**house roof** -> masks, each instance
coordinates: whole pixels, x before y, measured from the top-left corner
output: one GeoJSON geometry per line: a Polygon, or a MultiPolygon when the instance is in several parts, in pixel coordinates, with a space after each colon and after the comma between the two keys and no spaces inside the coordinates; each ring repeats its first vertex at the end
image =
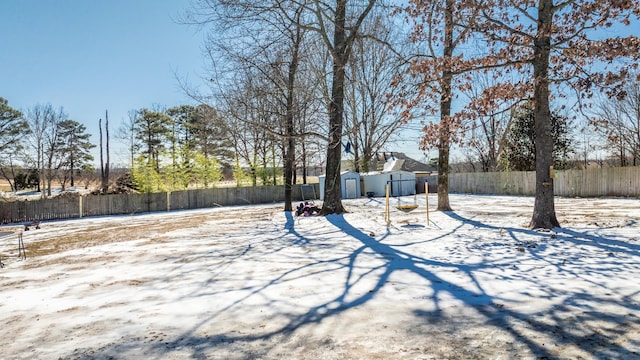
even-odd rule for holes
{"type": "MultiPolygon", "coordinates": [[[[420,172],[428,172],[430,173],[437,172],[437,167],[423,163],[409,157],[405,153],[391,152],[392,153],[387,152],[385,153],[377,153],[372,160],[371,169],[374,171],[397,171],[420,172]],[[392,161],[394,163],[390,165],[392,161]]],[[[353,171],[354,167],[353,160],[342,160],[341,167],[342,171],[353,171]]]]}
{"type": "Polygon", "coordinates": [[[437,168],[431,165],[423,163],[409,157],[403,153],[399,153],[393,152],[386,155],[387,161],[383,160],[386,158],[381,154],[376,155],[380,161],[386,161],[384,169],[386,171],[389,166],[389,171],[398,170],[413,172],[433,172],[437,171],[437,168]],[[389,159],[394,163],[391,165],[389,165],[389,159]]]}

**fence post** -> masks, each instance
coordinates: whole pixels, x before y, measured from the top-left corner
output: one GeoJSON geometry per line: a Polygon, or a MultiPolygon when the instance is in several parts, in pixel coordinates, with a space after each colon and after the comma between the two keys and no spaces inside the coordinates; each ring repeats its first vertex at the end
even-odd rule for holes
{"type": "Polygon", "coordinates": [[[429,193],[428,186],[428,182],[429,181],[425,180],[425,187],[426,201],[425,205],[426,209],[426,226],[428,227],[430,226],[429,211],[429,203],[428,199],[429,193]]]}
{"type": "Polygon", "coordinates": [[[167,211],[169,212],[171,208],[171,191],[167,191],[167,200],[166,198],[167,202],[167,211]]]}
{"type": "Polygon", "coordinates": [[[82,218],[83,216],[83,197],[81,194],[79,197],[78,195],[79,203],[79,218],[82,218]]]}

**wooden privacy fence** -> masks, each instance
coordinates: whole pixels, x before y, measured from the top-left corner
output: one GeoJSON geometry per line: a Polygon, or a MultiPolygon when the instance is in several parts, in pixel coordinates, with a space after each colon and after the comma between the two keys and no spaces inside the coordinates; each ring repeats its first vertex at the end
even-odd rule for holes
{"type": "MultiPolygon", "coordinates": [[[[96,195],[73,197],[59,197],[30,201],[0,202],[0,223],[4,224],[95,216],[127,214],[238,205],[267,203],[284,201],[284,186],[262,186],[260,187],[244,187],[189,190],[164,193],[96,195]]],[[[579,197],[614,196],[640,197],[640,167],[623,167],[557,171],[554,181],[554,192],[556,196],[579,197]]],[[[449,175],[449,192],[454,193],[521,195],[535,195],[535,172],[498,172],[496,173],[457,173],[449,175]]],[[[318,184],[311,185],[293,185],[292,196],[295,202],[310,198],[311,193],[319,194],[318,184]],[[312,192],[307,188],[313,186],[312,192]]],[[[437,184],[437,176],[426,177],[431,190],[433,184],[437,184]]]]}
{"type": "MultiPolygon", "coordinates": [[[[555,196],[578,197],[617,196],[628,197],[640,197],[640,167],[620,167],[618,168],[601,168],[582,170],[567,170],[557,171],[554,180],[554,192],[555,196]]],[[[489,194],[518,195],[535,195],[535,171],[529,172],[506,172],[484,173],[455,173],[449,175],[449,192],[454,193],[489,194]]],[[[426,178],[429,184],[437,184],[437,176],[431,176],[426,178]]]]}
{"type": "Polygon", "coordinates": [[[625,197],[640,197],[640,167],[621,167],[617,168],[607,168],[591,169],[582,171],[578,170],[568,170],[559,172],[557,178],[554,182],[554,190],[557,195],[572,197],[622,196],[625,197]]]}
{"type": "MultiPolygon", "coordinates": [[[[284,186],[262,186],[256,187],[216,188],[144,194],[124,194],[94,195],[71,197],[57,197],[32,201],[22,201],[0,202],[0,223],[2,224],[61,219],[78,218],[86,216],[97,216],[127,214],[162,211],[194,209],[211,207],[268,203],[284,201],[284,186]]],[[[309,199],[309,186],[313,186],[316,194],[318,193],[317,183],[312,185],[295,185],[292,189],[292,198],[297,202],[304,198],[309,199]]]]}

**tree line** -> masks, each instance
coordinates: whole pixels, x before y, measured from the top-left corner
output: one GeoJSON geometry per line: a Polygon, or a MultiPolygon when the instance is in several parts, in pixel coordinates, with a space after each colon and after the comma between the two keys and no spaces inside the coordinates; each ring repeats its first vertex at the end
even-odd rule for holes
{"type": "Polygon", "coordinates": [[[17,190],[30,187],[36,187],[38,191],[48,196],[52,194],[52,183],[55,181],[61,184],[63,189],[68,184],[75,186],[76,179],[84,174],[94,173],[93,160],[90,150],[96,146],[89,142],[90,135],[86,131],[86,126],[69,118],[62,108],[57,109],[50,105],[37,105],[27,110],[25,114],[9,106],[8,101],[0,96],[0,172],[2,176],[9,184],[12,190],[17,190]]]}
{"type": "Polygon", "coordinates": [[[378,0],[322,2],[315,0],[196,0],[180,21],[197,26],[208,35],[204,44],[209,65],[208,87],[194,89],[187,83],[180,84],[200,105],[161,110],[134,110],[118,135],[128,140],[134,179],[148,179],[141,187],[184,186],[196,177],[206,185],[218,176],[214,170],[221,164],[233,170],[237,179],[247,176],[257,183],[261,170],[280,168],[285,185],[285,211],[291,211],[291,189],[300,168],[305,182],[307,165],[321,163],[325,170],[325,190],[322,214],[345,212],[340,195],[340,166],[346,149],[353,158],[357,171],[369,172],[371,161],[379,151],[391,151],[407,125],[421,130],[420,149],[438,151],[438,210],[452,210],[447,197],[451,149],[457,147],[483,171],[526,168],[536,170],[536,199],[531,228],[558,227],[553,200],[553,167],[561,169],[576,152],[586,161],[600,138],[604,148],[623,165],[637,165],[640,134],[637,113],[639,39],[625,28],[638,20],[640,11],[636,2],[603,2],[595,0],[477,1],[440,0],[395,2],[378,0]],[[580,148],[576,149],[576,120],[585,119],[580,148]]]}
{"type": "MultiPolygon", "coordinates": [[[[423,132],[420,146],[425,151],[433,148],[438,151],[438,210],[451,210],[448,198],[448,177],[451,147],[465,145],[474,149],[486,170],[522,166],[532,157],[536,174],[536,200],[530,225],[533,229],[558,227],[553,198],[553,167],[559,155],[566,155],[567,149],[554,148],[570,139],[556,136],[580,115],[592,112],[592,124],[605,133],[608,141],[617,141],[625,146],[624,156],[633,156],[629,149],[636,133],[622,135],[602,128],[613,124],[612,119],[602,120],[590,106],[598,93],[620,102],[631,94],[624,85],[638,81],[637,64],[640,40],[624,27],[639,20],[640,10],[637,3],[625,1],[569,0],[461,1],[457,0],[361,1],[274,0],[258,1],[198,0],[183,22],[198,25],[210,35],[206,43],[211,66],[211,91],[204,96],[221,108],[263,115],[260,119],[250,120],[257,126],[266,126],[286,144],[282,155],[287,185],[292,182],[291,166],[301,154],[292,142],[312,137],[323,139],[326,145],[326,181],[322,214],[342,213],[339,178],[342,149],[348,144],[359,164],[366,168],[370,140],[374,136],[383,136],[382,147],[404,122],[418,122],[423,132]],[[531,139],[531,156],[515,156],[519,136],[531,139]],[[318,112],[306,113],[316,99],[320,101],[321,120],[306,128],[299,125],[317,116],[318,112]],[[518,118],[531,120],[530,132],[512,120],[518,118]],[[517,131],[519,135],[508,139],[507,135],[517,131]]],[[[244,122],[249,116],[241,113],[236,116],[244,122]]]]}
{"type": "MultiPolygon", "coordinates": [[[[216,110],[206,105],[183,105],[165,109],[148,109],[130,110],[129,119],[122,122],[115,133],[115,140],[125,145],[129,161],[129,172],[112,181],[104,178],[99,191],[104,193],[131,189],[146,192],[186,189],[190,187],[209,187],[222,179],[223,169],[232,169],[237,182],[250,181],[253,185],[275,183],[275,157],[273,139],[264,139],[260,133],[255,135],[256,141],[245,142],[235,137],[244,130],[224,121],[216,110]],[[248,150],[247,144],[260,144],[248,150]]],[[[56,109],[50,104],[33,106],[24,113],[9,106],[7,99],[0,98],[0,123],[1,155],[0,172],[13,191],[28,188],[35,188],[47,196],[51,196],[51,182],[60,183],[63,191],[67,185],[75,186],[76,179],[82,177],[86,182],[95,181],[96,168],[91,150],[97,146],[91,143],[85,126],[74,120],[70,120],[62,108],[56,109]]],[[[109,144],[108,116],[105,112],[105,123],[99,118],[100,136],[100,174],[108,178],[109,160],[108,149],[106,164],[103,158],[104,143],[109,144]]]]}

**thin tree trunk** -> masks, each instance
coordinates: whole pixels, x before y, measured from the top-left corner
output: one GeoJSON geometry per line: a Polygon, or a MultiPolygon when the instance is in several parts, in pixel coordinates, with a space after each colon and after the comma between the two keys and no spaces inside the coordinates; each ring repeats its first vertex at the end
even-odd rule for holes
{"type": "Polygon", "coordinates": [[[109,179],[110,160],[109,141],[109,129],[108,116],[108,112],[109,111],[105,110],[105,124],[106,146],[106,164],[104,165],[105,171],[104,170],[103,188],[102,193],[107,194],[108,193],[109,179]]]}
{"type": "Polygon", "coordinates": [[[307,184],[307,176],[308,172],[307,168],[307,164],[306,147],[303,138],[302,151],[302,158],[301,160],[302,164],[302,168],[303,184],[307,184]]]}
{"type": "Polygon", "coordinates": [[[101,184],[101,192],[104,192],[104,187],[105,171],[104,167],[103,150],[103,138],[102,123],[102,119],[99,119],[99,136],[100,156],[101,184]]]}
{"type": "Polygon", "coordinates": [[[37,150],[37,158],[38,178],[37,191],[41,193],[42,194],[43,193],[44,181],[44,159],[43,152],[42,139],[38,139],[37,150]]]}
{"type": "Polygon", "coordinates": [[[70,171],[70,186],[72,187],[76,186],[74,184],[74,179],[75,163],[73,154],[71,154],[70,157],[70,167],[69,165],[70,171]]]}

